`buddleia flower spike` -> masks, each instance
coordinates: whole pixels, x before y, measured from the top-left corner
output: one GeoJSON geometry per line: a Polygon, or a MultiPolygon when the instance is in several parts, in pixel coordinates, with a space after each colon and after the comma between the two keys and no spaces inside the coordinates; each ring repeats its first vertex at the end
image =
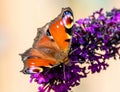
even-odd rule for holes
{"type": "Polygon", "coordinates": [[[113,8],[110,12],[103,13],[103,9],[99,9],[101,10],[95,12],[90,16],[87,18],[77,20],[73,25],[72,29],[72,37],[71,44],[69,49],[68,56],[69,64],[63,63],[61,63],[51,68],[47,67],[49,68],[42,67],[45,68],[42,72],[40,72],[34,73],[30,75],[30,82],[34,81],[35,83],[36,81],[39,86],[39,89],[38,87],[39,92],[52,92],[50,91],[59,92],[68,92],[72,90],[72,87],[79,86],[82,78],[86,78],[89,73],[98,73],[102,70],[107,70],[105,69],[109,66],[107,60],[111,58],[112,58],[116,59],[118,55],[120,59],[120,55],[119,51],[120,47],[120,9],[113,8]]]}

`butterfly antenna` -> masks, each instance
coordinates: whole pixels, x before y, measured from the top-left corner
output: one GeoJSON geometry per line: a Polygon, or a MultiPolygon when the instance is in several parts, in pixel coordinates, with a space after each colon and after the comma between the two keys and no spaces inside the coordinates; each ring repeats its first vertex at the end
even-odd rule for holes
{"type": "Polygon", "coordinates": [[[74,52],[80,48],[77,48],[75,49],[70,52],[69,51],[69,55],[70,55],[74,52]]]}

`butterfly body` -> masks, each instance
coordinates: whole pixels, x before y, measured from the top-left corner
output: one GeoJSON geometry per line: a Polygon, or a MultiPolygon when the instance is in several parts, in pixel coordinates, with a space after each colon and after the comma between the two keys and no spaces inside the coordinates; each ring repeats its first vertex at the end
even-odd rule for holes
{"type": "Polygon", "coordinates": [[[49,23],[48,23],[44,26],[42,28],[38,28],[38,30],[37,35],[34,40],[33,47],[29,49],[22,54],[21,54],[24,65],[24,67],[22,71],[23,73],[28,74],[39,72],[41,72],[43,71],[43,67],[46,67],[51,68],[56,66],[62,63],[68,63],[68,54],[70,42],[70,39],[71,35],[69,34],[71,30],[73,23],[73,16],[72,11],[69,7],[67,8],[63,8],[61,14],[56,18],[49,23]],[[69,29],[69,33],[68,31],[69,29]]]}

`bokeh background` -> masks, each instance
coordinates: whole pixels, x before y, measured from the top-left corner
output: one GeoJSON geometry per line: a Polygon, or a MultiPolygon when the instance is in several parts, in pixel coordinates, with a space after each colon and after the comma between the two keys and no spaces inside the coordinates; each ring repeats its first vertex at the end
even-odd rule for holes
{"type": "MultiPolygon", "coordinates": [[[[34,37],[36,36],[37,28],[42,26],[46,23],[53,19],[61,12],[61,8],[70,6],[72,9],[74,13],[75,19],[76,20],[80,18],[84,18],[90,15],[95,11],[101,9],[99,8],[104,8],[104,11],[109,11],[113,8],[120,8],[120,0],[0,0],[0,92],[37,92],[37,87],[39,86],[35,83],[30,84],[29,81],[29,75],[25,75],[19,72],[23,67],[23,62],[22,64],[21,58],[18,54],[23,52],[27,49],[31,47],[33,42],[34,37]]],[[[75,92],[120,92],[120,60],[114,61],[116,60],[110,59],[112,60],[109,60],[110,67],[108,67],[106,71],[102,71],[101,73],[97,74],[89,74],[87,78],[81,80],[81,85],[72,89],[75,92]]]]}

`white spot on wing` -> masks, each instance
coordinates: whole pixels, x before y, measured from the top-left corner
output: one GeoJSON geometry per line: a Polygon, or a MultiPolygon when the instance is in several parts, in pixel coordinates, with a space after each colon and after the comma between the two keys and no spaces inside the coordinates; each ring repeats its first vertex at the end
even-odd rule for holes
{"type": "Polygon", "coordinates": [[[56,27],[59,28],[58,24],[56,27]]]}

